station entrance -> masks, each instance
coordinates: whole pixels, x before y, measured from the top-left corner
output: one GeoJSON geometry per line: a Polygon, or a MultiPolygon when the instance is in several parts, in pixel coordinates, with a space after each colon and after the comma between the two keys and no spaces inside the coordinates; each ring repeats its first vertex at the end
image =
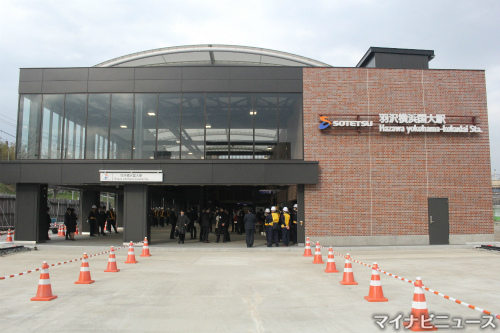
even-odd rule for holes
{"type": "MultiPolygon", "coordinates": [[[[172,225],[182,209],[193,222],[188,227],[185,239],[185,243],[194,242],[199,242],[201,230],[199,217],[201,212],[207,209],[212,213],[220,209],[228,210],[229,218],[229,231],[231,242],[240,242],[245,246],[245,233],[241,218],[242,214],[246,214],[249,208],[256,213],[259,223],[256,227],[255,240],[266,240],[263,234],[264,210],[273,206],[287,206],[291,208],[296,201],[297,186],[243,186],[239,185],[207,186],[162,186],[148,186],[148,226],[151,242],[155,244],[178,242],[177,238],[172,238],[172,225]]],[[[213,242],[216,238],[216,227],[214,219],[210,225],[209,241],[213,242]]]]}

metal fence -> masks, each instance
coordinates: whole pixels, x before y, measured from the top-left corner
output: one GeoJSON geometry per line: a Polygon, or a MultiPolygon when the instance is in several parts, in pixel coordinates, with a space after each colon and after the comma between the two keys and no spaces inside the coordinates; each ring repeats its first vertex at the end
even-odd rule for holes
{"type": "MultiPolygon", "coordinates": [[[[0,230],[5,230],[10,228],[14,228],[16,199],[15,195],[0,194],[0,230]]],[[[75,208],[75,213],[78,217],[80,214],[80,209],[79,200],[57,199],[48,199],[48,206],[50,209],[49,213],[51,218],[55,218],[57,222],[63,222],[67,207],[75,208]]]]}

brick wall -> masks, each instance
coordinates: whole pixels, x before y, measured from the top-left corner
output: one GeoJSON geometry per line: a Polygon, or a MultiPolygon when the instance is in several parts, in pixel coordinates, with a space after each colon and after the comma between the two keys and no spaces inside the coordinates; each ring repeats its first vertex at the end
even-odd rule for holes
{"type": "Polygon", "coordinates": [[[319,184],[305,186],[306,236],[357,236],[428,235],[427,197],[449,197],[450,235],[493,234],[489,144],[485,78],[484,71],[454,70],[415,70],[348,68],[304,68],[304,159],[319,161],[319,184]],[[354,115],[387,114],[445,114],[448,120],[450,116],[476,116],[483,133],[412,133],[380,133],[376,124],[370,129],[330,129],[322,131],[318,129],[320,115],[350,114],[354,115]]]}

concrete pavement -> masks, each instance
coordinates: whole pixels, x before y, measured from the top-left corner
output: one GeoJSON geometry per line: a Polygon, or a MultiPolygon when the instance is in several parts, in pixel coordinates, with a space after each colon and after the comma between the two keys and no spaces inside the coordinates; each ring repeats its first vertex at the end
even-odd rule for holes
{"type": "MultiPolygon", "coordinates": [[[[90,285],[74,285],[79,275],[81,261],[50,267],[49,271],[53,294],[59,297],[51,302],[33,302],[29,299],[35,296],[40,273],[36,272],[0,281],[0,327],[2,332],[303,332],[358,332],[405,331],[385,322],[385,330],[378,327],[373,316],[387,316],[389,320],[396,318],[398,314],[409,315],[415,288],[410,284],[385,275],[381,275],[383,289],[389,303],[369,303],[363,298],[368,294],[371,272],[369,268],[353,263],[354,276],[359,286],[341,286],[344,260],[336,255],[336,265],[340,273],[327,274],[322,271],[326,268],[327,251],[322,251],[324,265],[312,265],[312,258],[303,258],[303,247],[266,248],[261,237],[256,242],[257,247],[248,250],[240,238],[233,236],[233,243],[203,244],[192,240],[181,246],[174,241],[150,245],[151,258],[140,258],[141,247],[134,248],[138,264],[125,264],[127,249],[116,251],[119,273],[104,273],[109,254],[89,258],[91,276],[96,282],[90,285]]],[[[377,260],[380,269],[414,280],[416,276],[422,277],[424,285],[460,300],[496,313],[500,313],[500,253],[475,249],[471,246],[415,246],[407,247],[334,248],[344,255],[348,250],[352,258],[370,264],[377,260]]],[[[49,244],[39,244],[36,251],[9,254],[0,258],[0,276],[18,273],[41,266],[43,259],[52,264],[82,257],[83,251],[92,254],[109,250],[109,245],[121,246],[122,240],[120,234],[94,239],[82,235],[77,242],[57,240],[49,244]]],[[[474,332],[499,331],[500,320],[493,320],[496,330],[479,328],[487,322],[480,313],[425,291],[429,312],[436,315],[448,316],[448,320],[440,320],[435,323],[450,326],[450,331],[474,332]],[[465,324],[466,320],[480,320],[480,324],[465,324]],[[465,329],[454,329],[460,319],[465,329]]]]}

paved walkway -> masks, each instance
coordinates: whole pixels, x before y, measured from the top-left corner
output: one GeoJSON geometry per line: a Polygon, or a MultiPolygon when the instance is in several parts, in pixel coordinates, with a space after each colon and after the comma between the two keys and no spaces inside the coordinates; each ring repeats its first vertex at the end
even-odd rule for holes
{"type": "MultiPolygon", "coordinates": [[[[81,261],[53,266],[49,270],[53,294],[59,297],[51,302],[31,302],[30,298],[36,296],[39,272],[0,280],[0,327],[3,332],[380,332],[373,317],[377,315],[394,319],[400,313],[407,317],[411,310],[414,288],[411,284],[385,275],[381,276],[384,293],[390,302],[370,303],[363,298],[368,294],[371,272],[369,268],[353,263],[354,276],[359,286],[341,286],[344,259],[336,256],[336,264],[340,273],[328,274],[323,272],[325,265],[312,265],[312,258],[302,257],[304,247],[266,248],[263,239],[257,239],[255,248],[247,249],[243,240],[233,237],[233,243],[203,244],[192,240],[181,246],[173,241],[150,246],[151,258],[140,257],[141,247],[135,247],[137,264],[123,264],[128,254],[126,249],[117,250],[118,273],[104,273],[108,259],[108,253],[89,258],[91,276],[96,282],[89,285],[74,285],[80,273],[81,261]]],[[[377,261],[381,269],[413,280],[419,275],[426,286],[450,296],[496,313],[500,313],[500,253],[457,246],[419,246],[421,247],[335,248],[344,255],[348,250],[352,258],[370,264],[377,261]]],[[[109,250],[109,245],[122,246],[121,234],[93,239],[84,235],[74,242],[56,239],[49,244],[39,244],[36,251],[15,253],[0,257],[0,276],[22,272],[39,267],[44,259],[51,265],[81,257],[84,250],[90,254],[109,250]]],[[[465,332],[485,332],[479,327],[487,322],[480,313],[426,291],[427,305],[431,314],[447,316],[448,320],[438,320],[437,324],[455,326],[460,319],[465,332]],[[465,323],[466,320],[480,320],[481,324],[465,323]]],[[[386,331],[404,331],[386,323],[386,331]]],[[[493,323],[498,329],[500,321],[496,319],[493,323]]],[[[327,260],[327,253],[323,250],[323,261],[327,260]]]]}

